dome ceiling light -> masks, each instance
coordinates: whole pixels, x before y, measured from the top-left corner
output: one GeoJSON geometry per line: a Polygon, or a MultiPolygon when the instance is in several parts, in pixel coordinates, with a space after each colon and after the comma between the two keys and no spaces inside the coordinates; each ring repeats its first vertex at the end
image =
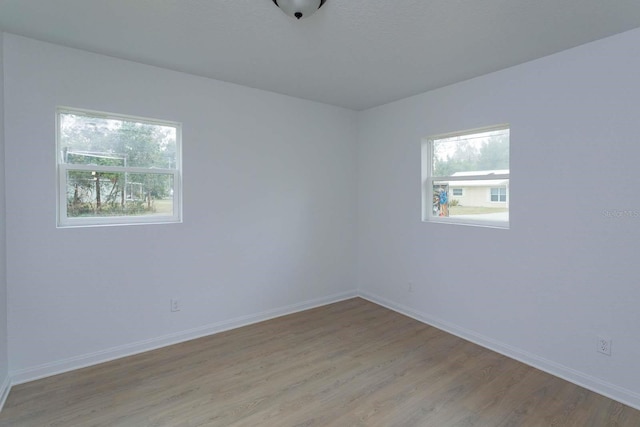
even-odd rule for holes
{"type": "Polygon", "coordinates": [[[272,0],[285,14],[298,19],[305,18],[311,15],[321,7],[327,0],[272,0]]]}

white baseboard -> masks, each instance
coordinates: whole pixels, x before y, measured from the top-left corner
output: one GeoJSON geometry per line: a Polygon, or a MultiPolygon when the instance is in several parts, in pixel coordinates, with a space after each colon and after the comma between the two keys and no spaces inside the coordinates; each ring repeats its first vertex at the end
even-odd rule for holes
{"type": "Polygon", "coordinates": [[[15,385],[102,363],[183,342],[271,319],[352,298],[357,296],[355,290],[332,295],[274,309],[251,315],[243,316],[237,318],[155,338],[99,351],[16,371],[10,373],[10,384],[15,385]]]}
{"type": "Polygon", "coordinates": [[[11,378],[8,374],[7,376],[4,380],[2,384],[1,386],[0,384],[0,412],[4,406],[5,403],[11,389],[12,384],[11,382],[11,378]]]}
{"type": "Polygon", "coordinates": [[[427,315],[404,305],[365,291],[360,290],[357,295],[369,301],[382,306],[459,337],[548,373],[634,408],[640,410],[640,394],[630,390],[620,387],[587,374],[500,342],[472,331],[427,315]]]}

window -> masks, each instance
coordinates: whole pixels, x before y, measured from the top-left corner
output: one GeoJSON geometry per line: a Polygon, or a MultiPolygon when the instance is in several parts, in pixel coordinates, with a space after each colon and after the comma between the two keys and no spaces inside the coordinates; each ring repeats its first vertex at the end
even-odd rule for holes
{"type": "Polygon", "coordinates": [[[510,131],[508,126],[504,125],[484,129],[441,135],[425,138],[422,145],[422,189],[423,221],[499,227],[509,228],[509,205],[508,200],[510,176],[509,153],[510,131]]]}
{"type": "Polygon", "coordinates": [[[181,126],[177,123],[65,108],[58,108],[57,113],[58,226],[109,225],[121,224],[181,222],[181,126]]]}
{"type": "Polygon", "coordinates": [[[507,202],[506,187],[500,187],[498,188],[491,188],[490,193],[490,198],[492,202],[507,202]]]}

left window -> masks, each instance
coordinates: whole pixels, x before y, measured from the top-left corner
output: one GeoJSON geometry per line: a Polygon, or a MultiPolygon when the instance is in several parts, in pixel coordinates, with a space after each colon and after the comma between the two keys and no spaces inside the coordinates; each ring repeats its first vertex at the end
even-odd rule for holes
{"type": "Polygon", "coordinates": [[[58,192],[58,226],[116,225],[177,222],[181,222],[181,127],[180,123],[68,108],[58,108],[56,113],[58,192]]]}

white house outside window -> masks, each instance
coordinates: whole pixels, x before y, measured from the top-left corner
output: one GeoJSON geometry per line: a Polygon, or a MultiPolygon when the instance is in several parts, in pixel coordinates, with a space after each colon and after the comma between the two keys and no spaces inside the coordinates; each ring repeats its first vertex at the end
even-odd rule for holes
{"type": "Polygon", "coordinates": [[[503,125],[484,129],[433,136],[423,140],[422,151],[422,221],[487,226],[509,228],[509,194],[510,172],[509,155],[510,131],[508,125],[503,125]]]}
{"type": "Polygon", "coordinates": [[[58,108],[57,114],[58,222],[58,226],[108,225],[125,224],[179,222],[181,218],[181,127],[178,123],[67,108],[58,108]]]}

